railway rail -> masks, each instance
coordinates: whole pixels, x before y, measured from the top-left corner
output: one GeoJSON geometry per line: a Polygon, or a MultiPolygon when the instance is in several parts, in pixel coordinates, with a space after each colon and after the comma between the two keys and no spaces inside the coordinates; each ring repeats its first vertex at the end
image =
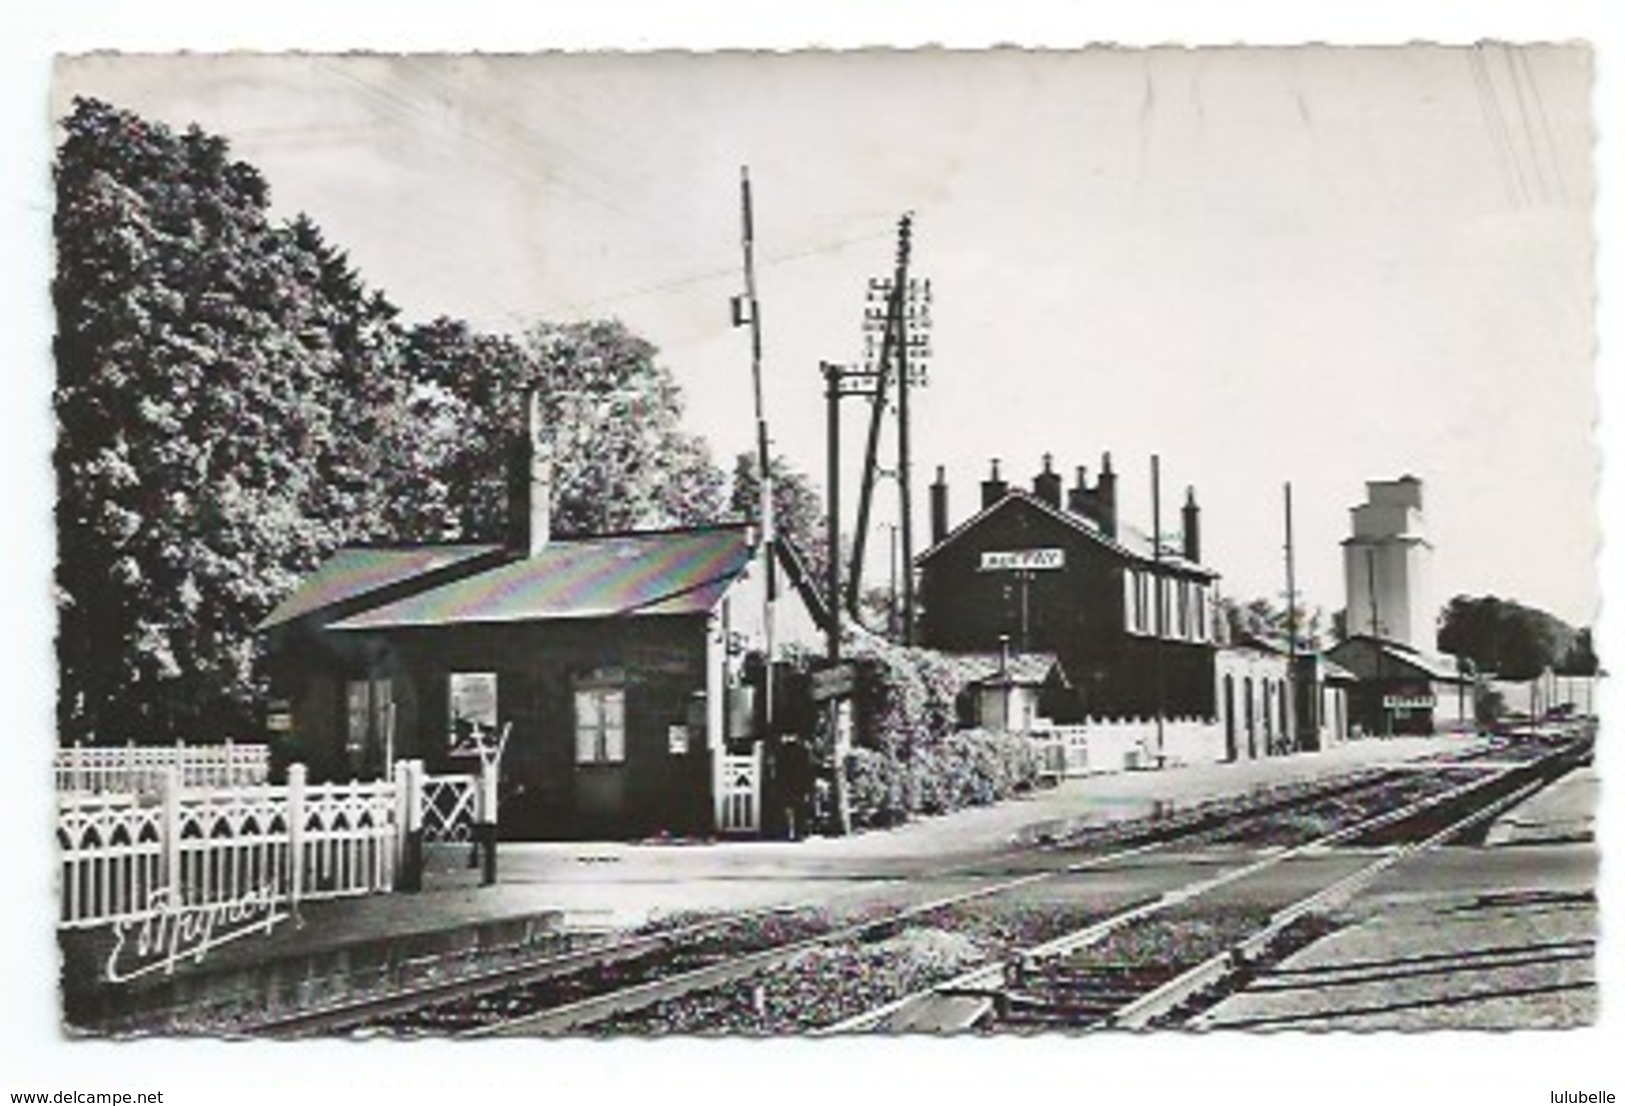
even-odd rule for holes
{"type": "Polygon", "coordinates": [[[1119,914],[1098,925],[1021,952],[831,1027],[826,1032],[984,1030],[1163,1028],[1184,1025],[1267,966],[1334,929],[1333,914],[1387,870],[1469,832],[1538,790],[1589,755],[1588,742],[1545,749],[1538,756],[1516,759],[1485,780],[1472,781],[1372,817],[1119,914]],[[1282,866],[1314,861],[1332,873],[1330,879],[1313,879],[1305,894],[1280,878],[1282,866]],[[1325,863],[1330,845],[1369,845],[1377,841],[1385,846],[1376,856],[1339,867],[1325,863]]]}
{"type": "Polygon", "coordinates": [[[1539,784],[1575,749],[1525,745],[1522,752],[1496,747],[1489,756],[1414,768],[1370,770],[1334,781],[1265,789],[1239,799],[1218,800],[936,870],[911,882],[891,881],[852,904],[726,916],[589,944],[559,956],[266,1022],[252,1031],[287,1036],[353,1031],[396,1034],[515,1035],[687,1032],[737,1033],[903,1031],[993,1025],[999,1028],[1163,1024],[1196,994],[1220,993],[1259,960],[1319,935],[1334,898],[1315,898],[1334,886],[1349,894],[1392,864],[1461,832],[1539,784]],[[1294,865],[1314,887],[1308,895],[1260,894],[1258,883],[1294,865]],[[1192,872],[1172,864],[1162,886],[1142,882],[1147,870],[1187,854],[1192,872]],[[1141,885],[1096,894],[1097,881],[1137,870],[1141,885]]]}
{"type": "Polygon", "coordinates": [[[1369,768],[1334,780],[1260,787],[1249,793],[1084,829],[1074,835],[938,868],[920,878],[933,887],[960,877],[976,885],[947,895],[923,893],[903,880],[877,881],[884,890],[856,904],[816,910],[773,908],[679,922],[619,936],[585,935],[568,949],[520,959],[484,970],[449,970],[439,977],[380,993],[361,993],[336,1002],[229,1024],[186,1025],[179,1028],[290,1036],[328,1035],[373,1027],[449,1033],[476,1028],[493,1016],[445,1009],[471,1003],[504,1007],[520,1004],[561,1005],[565,995],[601,994],[728,959],[728,950],[741,953],[778,947],[788,955],[816,943],[874,931],[910,918],[1054,877],[1057,857],[1084,857],[1100,863],[1228,823],[1241,816],[1261,816],[1310,799],[1335,796],[1370,785],[1384,773],[1369,768]],[[1042,857],[1035,871],[1022,871],[1042,857]],[[1095,852],[1121,850],[1094,858],[1095,852]]]}

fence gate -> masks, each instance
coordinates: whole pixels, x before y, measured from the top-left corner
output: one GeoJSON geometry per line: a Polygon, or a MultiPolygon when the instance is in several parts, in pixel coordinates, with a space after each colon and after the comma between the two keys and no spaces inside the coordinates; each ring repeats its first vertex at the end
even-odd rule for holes
{"type": "Polygon", "coordinates": [[[421,823],[425,843],[466,843],[472,841],[476,799],[477,775],[425,775],[422,780],[421,799],[421,823]]]}
{"type": "Polygon", "coordinates": [[[760,791],[762,775],[762,745],[758,742],[747,755],[723,754],[719,811],[719,832],[726,834],[755,834],[760,832],[760,791]]]}

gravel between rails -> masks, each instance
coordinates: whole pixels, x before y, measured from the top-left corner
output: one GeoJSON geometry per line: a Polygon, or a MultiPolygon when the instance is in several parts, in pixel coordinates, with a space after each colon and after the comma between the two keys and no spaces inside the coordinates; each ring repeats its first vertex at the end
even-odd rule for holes
{"type": "Polygon", "coordinates": [[[986,900],[940,908],[901,924],[887,925],[862,940],[850,940],[802,951],[785,963],[723,986],[676,997],[608,1020],[590,1030],[595,1035],[713,1034],[758,1036],[801,1033],[828,1026],[952,978],[972,968],[997,961],[1017,949],[1035,945],[1101,920],[1111,911],[1074,905],[1015,903],[986,900]]]}
{"type": "Polygon", "coordinates": [[[828,912],[811,908],[743,919],[657,949],[622,958],[610,958],[561,974],[388,1016],[370,1024],[368,1029],[401,1035],[458,1033],[700,968],[737,955],[800,941],[829,931],[834,924],[828,912]]]}

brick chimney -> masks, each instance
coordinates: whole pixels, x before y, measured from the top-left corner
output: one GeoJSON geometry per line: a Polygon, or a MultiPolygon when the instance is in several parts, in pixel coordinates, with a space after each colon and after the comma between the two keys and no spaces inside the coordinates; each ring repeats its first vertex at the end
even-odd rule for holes
{"type": "Polygon", "coordinates": [[[945,537],[949,528],[948,488],[946,483],[944,466],[938,465],[936,471],[936,478],[930,489],[931,540],[933,545],[940,543],[945,537]]]}
{"type": "Polygon", "coordinates": [[[1070,512],[1088,517],[1092,515],[1091,496],[1088,487],[1086,466],[1078,465],[1075,470],[1075,485],[1068,490],[1067,508],[1070,512]]]}
{"type": "Polygon", "coordinates": [[[1043,471],[1033,478],[1033,491],[1035,496],[1043,502],[1057,509],[1061,507],[1062,480],[1058,473],[1053,472],[1053,459],[1051,454],[1045,453],[1043,457],[1043,471]]]}
{"type": "Polygon", "coordinates": [[[1200,509],[1197,503],[1193,487],[1188,486],[1186,501],[1182,509],[1182,554],[1185,560],[1200,564],[1200,509]]]}
{"type": "Polygon", "coordinates": [[[540,391],[532,390],[526,396],[526,424],[524,432],[516,438],[511,452],[508,485],[509,546],[531,557],[545,548],[550,539],[551,503],[553,476],[553,448],[547,438],[541,414],[540,391]]]}
{"type": "Polygon", "coordinates": [[[1101,469],[1095,488],[1096,520],[1105,534],[1115,539],[1118,533],[1117,516],[1116,475],[1112,467],[1111,455],[1109,451],[1103,453],[1101,469]]]}
{"type": "Polygon", "coordinates": [[[992,459],[990,477],[982,482],[982,508],[987,509],[1005,497],[1008,491],[1008,485],[1000,476],[998,459],[992,459]]]}

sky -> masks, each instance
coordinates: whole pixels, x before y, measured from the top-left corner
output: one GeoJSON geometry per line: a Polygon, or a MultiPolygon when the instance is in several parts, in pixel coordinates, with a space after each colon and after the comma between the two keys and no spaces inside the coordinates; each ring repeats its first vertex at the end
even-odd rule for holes
{"type": "MultiPolygon", "coordinates": [[[[823,484],[826,460],[820,360],[858,361],[865,280],[891,271],[898,216],[913,214],[913,272],[932,280],[936,317],[929,385],[912,399],[916,551],[927,545],[926,484],[944,465],[955,523],[973,511],[991,460],[1025,484],[1048,452],[1066,476],[1112,453],[1125,521],[1151,529],[1150,456],[1161,457],[1165,531],[1190,485],[1203,508],[1203,551],[1230,596],[1280,598],[1284,588],[1283,483],[1292,481],[1297,579],[1305,601],[1332,611],[1344,605],[1340,545],[1367,480],[1422,477],[1438,601],[1460,593],[1510,596],[1586,625],[1596,616],[1591,58],[1583,46],[1471,47],[680,54],[123,56],[68,57],[56,68],[53,114],[74,94],[91,94],[178,127],[197,122],[268,177],[277,215],[309,214],[411,321],[449,314],[490,330],[519,331],[530,323],[616,315],[656,345],[688,396],[688,421],[725,461],[753,444],[748,337],[730,326],[728,297],[742,290],[739,176],[747,165],[753,190],[768,426],[776,449],[823,484]]],[[[851,528],[865,411],[849,401],[843,421],[845,526],[851,528]]],[[[895,523],[894,484],[882,484],[876,522],[895,523]]]]}

